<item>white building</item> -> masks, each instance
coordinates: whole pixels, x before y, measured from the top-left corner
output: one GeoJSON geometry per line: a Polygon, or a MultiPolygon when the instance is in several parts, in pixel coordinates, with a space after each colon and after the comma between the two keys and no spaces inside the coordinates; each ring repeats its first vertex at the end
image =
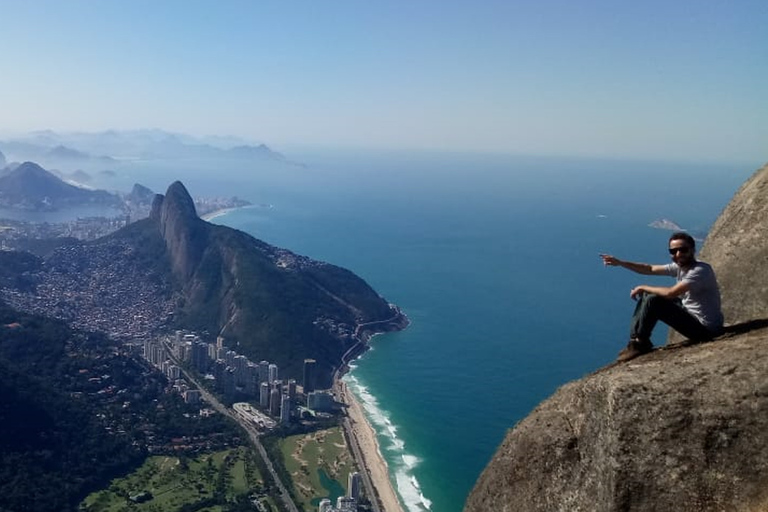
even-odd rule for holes
{"type": "Polygon", "coordinates": [[[347,497],[341,496],[337,498],[336,509],[339,512],[357,512],[357,505],[355,499],[347,497]]]}
{"type": "Polygon", "coordinates": [[[249,404],[245,402],[241,402],[233,404],[233,409],[237,415],[249,422],[260,429],[270,429],[275,427],[276,423],[264,413],[254,408],[249,404]]]}
{"type": "Polygon", "coordinates": [[[360,497],[360,492],[362,481],[360,473],[356,472],[349,473],[348,480],[347,497],[352,498],[358,502],[360,497]]]}

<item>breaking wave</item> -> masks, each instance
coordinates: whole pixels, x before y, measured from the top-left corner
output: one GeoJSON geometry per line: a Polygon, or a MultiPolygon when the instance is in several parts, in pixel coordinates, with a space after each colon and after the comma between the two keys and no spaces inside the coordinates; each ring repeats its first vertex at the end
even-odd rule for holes
{"type": "Polygon", "coordinates": [[[432,503],[423,493],[419,483],[413,471],[421,461],[416,455],[407,452],[404,441],[397,436],[398,427],[392,423],[389,413],[380,408],[377,400],[356,377],[349,373],[342,378],[360,402],[368,420],[376,433],[382,453],[389,467],[390,478],[394,477],[395,489],[407,511],[412,512],[419,512],[430,511],[432,503]]]}

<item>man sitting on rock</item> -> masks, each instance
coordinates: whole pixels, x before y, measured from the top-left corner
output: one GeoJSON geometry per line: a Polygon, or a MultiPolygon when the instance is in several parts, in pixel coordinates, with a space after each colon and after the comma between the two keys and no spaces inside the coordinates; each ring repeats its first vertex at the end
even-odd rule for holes
{"type": "Polygon", "coordinates": [[[637,301],[630,329],[630,340],[626,348],[619,353],[618,362],[625,362],[652,350],[651,333],[659,319],[690,340],[697,342],[710,340],[722,333],[723,319],[719,290],[714,271],[710,265],[695,259],[695,241],[688,233],[676,232],[669,238],[669,252],[673,262],[665,265],[654,265],[624,261],[607,254],[600,255],[605,266],[620,266],[643,275],[665,275],[676,277],[677,281],[675,285],[668,287],[645,285],[635,286],[629,296],[637,301]]]}

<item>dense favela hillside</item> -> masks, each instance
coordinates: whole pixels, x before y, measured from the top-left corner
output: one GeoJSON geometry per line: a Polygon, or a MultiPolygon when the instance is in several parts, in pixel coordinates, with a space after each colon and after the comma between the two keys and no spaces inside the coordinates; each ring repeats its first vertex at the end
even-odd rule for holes
{"type": "Polygon", "coordinates": [[[719,276],[728,333],[714,342],[697,345],[678,345],[653,352],[624,364],[611,366],[564,386],[510,431],[477,482],[466,503],[465,512],[508,511],[758,511],[768,510],[768,165],[755,173],[736,194],[712,229],[701,252],[701,260],[711,262],[719,276]]]}
{"type": "Polygon", "coordinates": [[[89,243],[67,242],[43,259],[17,253],[4,255],[6,272],[0,269],[2,296],[9,304],[23,310],[51,314],[81,328],[102,331],[119,338],[152,333],[159,329],[188,328],[213,337],[223,336],[227,345],[253,360],[266,360],[278,364],[284,375],[299,379],[304,358],[316,359],[319,385],[329,384],[332,372],[345,352],[357,344],[362,330],[381,331],[402,328],[405,318],[357,276],[344,269],[271,246],[235,229],[209,224],[198,217],[191,197],[179,181],[170,186],[165,196],[156,195],[150,216],[101,239],[89,243]],[[24,269],[22,277],[11,271],[12,267],[24,269]]]}

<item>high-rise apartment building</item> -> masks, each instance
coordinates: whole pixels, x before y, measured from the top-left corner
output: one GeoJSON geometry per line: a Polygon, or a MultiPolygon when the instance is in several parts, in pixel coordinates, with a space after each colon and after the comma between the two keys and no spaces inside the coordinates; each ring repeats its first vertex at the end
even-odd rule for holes
{"type": "Polygon", "coordinates": [[[357,501],[359,501],[360,493],[362,482],[361,476],[359,472],[351,472],[348,477],[347,497],[352,498],[357,501]]]}
{"type": "Polygon", "coordinates": [[[259,363],[259,379],[260,383],[265,382],[270,382],[269,377],[269,362],[264,360],[259,363]]]}
{"type": "Polygon", "coordinates": [[[281,395],[280,418],[280,424],[288,424],[290,421],[291,406],[291,402],[290,398],[286,395],[281,395]]]}
{"type": "Polygon", "coordinates": [[[270,388],[269,383],[263,381],[260,385],[260,390],[259,403],[262,408],[269,408],[270,392],[270,388]]]}
{"type": "Polygon", "coordinates": [[[296,396],[296,381],[293,379],[291,379],[287,381],[286,388],[286,392],[289,397],[292,401],[295,400],[296,396]]]}
{"type": "Polygon", "coordinates": [[[315,378],[316,360],[312,359],[304,359],[303,376],[303,390],[305,394],[306,394],[315,390],[315,378]]]}
{"type": "Polygon", "coordinates": [[[194,341],[191,345],[191,354],[190,361],[193,368],[200,372],[206,371],[208,364],[208,345],[200,341],[194,341]]]}
{"type": "Polygon", "coordinates": [[[272,389],[270,392],[269,409],[270,415],[275,416],[275,417],[279,416],[281,403],[281,392],[277,389],[272,389]]]}

